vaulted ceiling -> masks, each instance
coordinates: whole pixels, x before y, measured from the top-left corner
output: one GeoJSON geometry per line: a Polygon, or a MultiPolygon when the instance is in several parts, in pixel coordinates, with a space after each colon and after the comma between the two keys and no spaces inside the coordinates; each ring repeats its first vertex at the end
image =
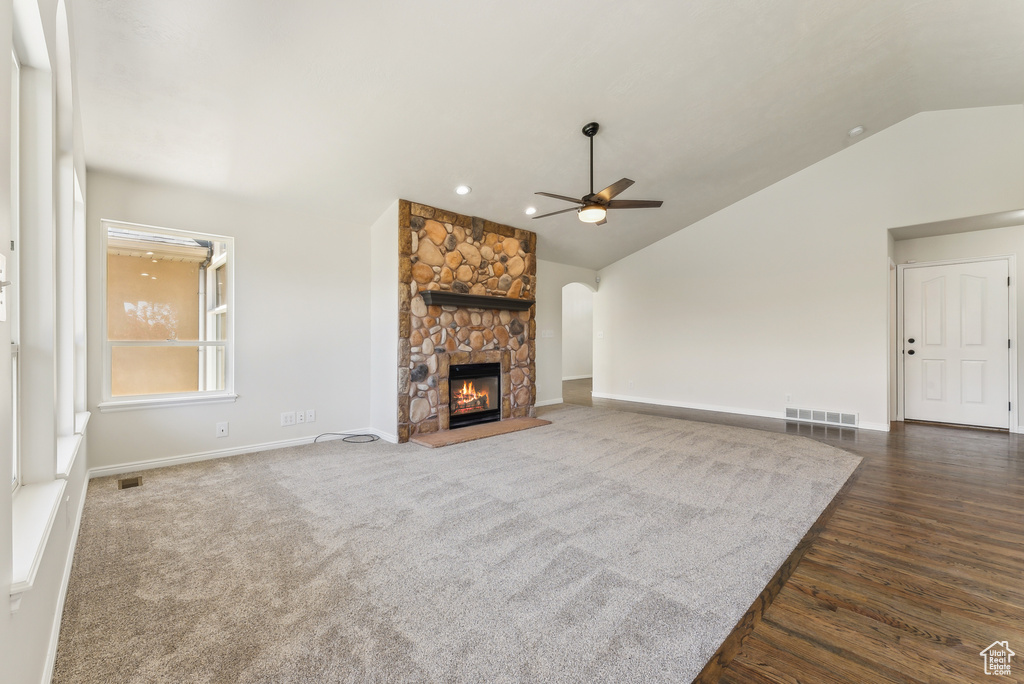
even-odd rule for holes
{"type": "Polygon", "coordinates": [[[483,0],[344,2],[333,0],[76,0],[71,9],[78,98],[88,167],[333,212],[341,229],[370,225],[395,198],[405,198],[537,231],[540,258],[594,268],[602,267],[918,112],[1024,102],[1024,3],[1019,0],[633,0],[520,0],[514,3],[483,0]],[[604,226],[583,225],[573,213],[532,221],[523,211],[532,204],[543,214],[569,205],[532,194],[540,190],[579,197],[589,191],[587,141],[579,129],[593,119],[602,125],[595,143],[597,189],[625,176],[637,181],[620,199],[663,199],[664,208],[612,212],[604,226]],[[867,131],[852,141],[846,131],[859,124],[867,131]],[[453,194],[459,183],[474,188],[466,197],[453,194]]]}

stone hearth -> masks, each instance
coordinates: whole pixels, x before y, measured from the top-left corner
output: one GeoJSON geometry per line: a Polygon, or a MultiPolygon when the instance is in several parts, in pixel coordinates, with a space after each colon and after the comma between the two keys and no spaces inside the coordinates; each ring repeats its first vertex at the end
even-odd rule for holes
{"type": "Polygon", "coordinates": [[[399,318],[398,441],[407,442],[410,436],[448,429],[448,368],[450,364],[501,363],[501,418],[533,417],[536,398],[535,343],[535,305],[521,311],[510,311],[497,300],[494,308],[427,305],[420,292],[433,291],[533,301],[536,288],[536,235],[531,232],[403,200],[399,204],[399,318]]]}

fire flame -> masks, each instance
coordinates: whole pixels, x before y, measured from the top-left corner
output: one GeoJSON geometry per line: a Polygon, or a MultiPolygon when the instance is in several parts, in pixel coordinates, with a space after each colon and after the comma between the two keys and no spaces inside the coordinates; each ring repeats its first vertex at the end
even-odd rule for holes
{"type": "Polygon", "coordinates": [[[458,410],[465,410],[477,408],[482,409],[487,408],[490,404],[489,391],[487,387],[478,391],[472,381],[464,381],[461,389],[457,389],[453,394],[453,398],[458,410]]]}

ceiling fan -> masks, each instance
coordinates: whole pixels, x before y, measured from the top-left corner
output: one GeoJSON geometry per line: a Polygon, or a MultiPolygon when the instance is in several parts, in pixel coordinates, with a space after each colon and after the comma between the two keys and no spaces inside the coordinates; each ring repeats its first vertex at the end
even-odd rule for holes
{"type": "Polygon", "coordinates": [[[576,210],[581,221],[598,225],[606,224],[606,214],[609,209],[658,208],[664,203],[660,200],[614,200],[616,196],[634,184],[633,180],[623,178],[597,193],[593,189],[593,139],[599,129],[598,122],[590,122],[582,128],[582,133],[590,139],[590,193],[579,199],[540,191],[535,194],[575,203],[581,206],[561,210],[533,217],[535,219],[543,218],[576,210]]]}

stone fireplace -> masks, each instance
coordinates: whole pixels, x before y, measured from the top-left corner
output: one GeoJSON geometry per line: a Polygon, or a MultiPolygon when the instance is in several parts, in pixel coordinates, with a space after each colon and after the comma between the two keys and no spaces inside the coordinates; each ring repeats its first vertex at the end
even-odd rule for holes
{"type": "Polygon", "coordinates": [[[468,394],[456,396],[450,383],[450,368],[489,363],[498,376],[486,389],[499,393],[488,397],[492,419],[534,416],[536,396],[535,345],[536,237],[535,233],[403,200],[399,201],[399,281],[398,440],[405,443],[411,436],[451,429],[458,426],[474,410],[465,411],[468,394]]]}

